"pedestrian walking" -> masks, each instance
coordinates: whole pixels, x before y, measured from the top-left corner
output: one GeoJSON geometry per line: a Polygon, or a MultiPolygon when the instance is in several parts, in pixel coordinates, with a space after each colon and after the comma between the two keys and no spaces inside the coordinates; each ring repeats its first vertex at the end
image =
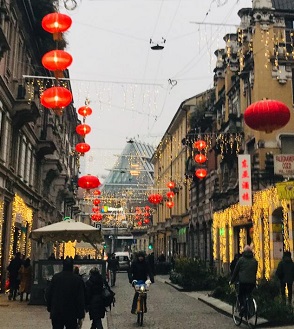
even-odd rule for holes
{"type": "Polygon", "coordinates": [[[19,285],[20,282],[19,277],[19,269],[21,268],[22,262],[21,257],[21,253],[19,252],[18,251],[15,255],[15,256],[10,262],[7,268],[7,269],[9,273],[10,291],[8,297],[9,300],[14,299],[12,300],[16,300],[16,297],[18,293],[19,285]]]}
{"type": "Polygon", "coordinates": [[[92,320],[91,329],[103,329],[102,320],[105,316],[105,310],[104,303],[102,295],[103,287],[103,278],[99,271],[99,269],[95,267],[95,268],[91,269],[89,278],[86,282],[86,309],[89,313],[90,320],[92,320]]]}
{"type": "Polygon", "coordinates": [[[116,274],[119,268],[119,262],[117,258],[116,257],[115,253],[112,253],[110,257],[108,258],[107,263],[107,268],[109,272],[109,276],[111,284],[111,287],[115,286],[116,280],[116,274]]]}
{"type": "Polygon", "coordinates": [[[85,297],[83,281],[73,272],[73,260],[69,258],[63,261],[63,270],[60,272],[54,275],[46,293],[47,309],[50,314],[53,329],[63,329],[64,327],[67,329],[76,329],[81,322],[85,315],[85,297]]]}
{"type": "Polygon", "coordinates": [[[293,261],[291,257],[291,252],[289,251],[285,251],[283,255],[282,259],[279,263],[276,271],[276,275],[278,278],[280,282],[281,295],[283,300],[286,301],[286,295],[285,291],[287,286],[288,296],[288,302],[290,306],[292,303],[292,289],[294,278],[294,265],[293,261]]]}
{"type": "Polygon", "coordinates": [[[26,301],[28,301],[31,290],[32,278],[32,268],[29,257],[28,259],[27,257],[22,266],[21,264],[21,267],[19,271],[20,281],[19,289],[20,295],[20,301],[23,301],[23,297],[25,292],[26,294],[26,301]]]}
{"type": "Polygon", "coordinates": [[[155,274],[155,265],[154,252],[151,252],[148,256],[147,260],[149,265],[150,270],[154,276],[155,274]]]}

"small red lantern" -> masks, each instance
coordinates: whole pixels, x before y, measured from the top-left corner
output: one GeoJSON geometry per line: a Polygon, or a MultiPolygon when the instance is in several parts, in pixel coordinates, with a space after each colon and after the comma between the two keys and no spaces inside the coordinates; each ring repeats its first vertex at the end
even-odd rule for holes
{"type": "Polygon", "coordinates": [[[145,212],[144,215],[144,217],[149,217],[150,216],[149,212],[145,212]]]}
{"type": "Polygon", "coordinates": [[[99,180],[96,176],[88,175],[87,175],[80,177],[78,180],[78,186],[80,187],[88,190],[96,188],[101,184],[99,180]]]}
{"type": "Polygon", "coordinates": [[[207,158],[204,154],[200,153],[198,154],[196,154],[194,158],[194,159],[196,162],[201,164],[207,161],[207,158]]]}
{"type": "Polygon", "coordinates": [[[99,207],[93,207],[92,210],[93,213],[95,213],[99,212],[100,208],[99,210],[99,207]]]}
{"type": "Polygon", "coordinates": [[[76,151],[79,153],[85,153],[89,151],[90,149],[90,145],[86,143],[78,143],[75,147],[76,151]]]}
{"type": "Polygon", "coordinates": [[[93,204],[96,206],[98,206],[100,203],[101,202],[99,198],[98,200],[97,198],[93,200],[93,204]]]}
{"type": "Polygon", "coordinates": [[[98,217],[96,213],[95,214],[91,214],[91,216],[90,216],[92,221],[98,221],[98,218],[96,217],[98,217]]]}
{"type": "Polygon", "coordinates": [[[40,97],[41,103],[44,107],[51,109],[55,111],[59,114],[62,113],[62,109],[69,105],[71,103],[72,99],[72,95],[70,91],[66,88],[62,87],[52,87],[47,89],[42,93],[40,97]]]}
{"type": "Polygon", "coordinates": [[[194,144],[194,148],[195,148],[199,150],[204,150],[202,149],[206,148],[207,145],[205,141],[203,140],[197,140],[199,141],[195,141],[194,144]]]}
{"type": "Polygon", "coordinates": [[[83,106],[79,108],[78,111],[79,114],[84,117],[89,116],[92,114],[92,109],[88,106],[83,106]]]}
{"type": "Polygon", "coordinates": [[[97,196],[97,195],[101,195],[101,191],[99,190],[94,190],[93,194],[97,196]]]}
{"type": "Polygon", "coordinates": [[[290,111],[288,107],[283,103],[279,101],[266,99],[256,102],[252,104],[245,110],[244,115],[244,120],[247,125],[252,129],[260,131],[264,131],[266,133],[270,133],[275,130],[279,129],[285,126],[289,122],[290,118],[290,111]]]}
{"type": "Polygon", "coordinates": [[[64,14],[58,13],[54,12],[56,13],[51,13],[45,16],[42,20],[42,26],[44,30],[48,32],[53,34],[53,39],[56,40],[61,40],[61,34],[69,29],[72,23],[72,20],[70,16],[64,14]]]}
{"type": "Polygon", "coordinates": [[[98,222],[99,220],[100,222],[103,218],[103,215],[100,213],[95,214],[97,215],[98,222]]]}
{"type": "Polygon", "coordinates": [[[62,50],[55,50],[47,52],[42,59],[42,63],[44,67],[51,71],[56,71],[55,76],[56,77],[63,77],[63,75],[61,71],[65,70],[71,65],[72,61],[72,56],[68,53],[62,50]]]}
{"type": "Polygon", "coordinates": [[[196,177],[200,179],[205,178],[207,175],[207,170],[202,168],[201,169],[197,169],[195,172],[196,177]]]}
{"type": "Polygon", "coordinates": [[[174,202],[172,201],[168,201],[166,204],[169,209],[170,207],[170,209],[174,207],[174,202]]]}
{"type": "Polygon", "coordinates": [[[139,226],[142,226],[142,221],[140,221],[136,224],[139,226]]]}
{"type": "Polygon", "coordinates": [[[135,218],[135,220],[138,220],[136,221],[140,220],[140,215],[136,215],[135,218]]]}
{"type": "Polygon", "coordinates": [[[76,132],[80,135],[85,136],[85,135],[90,133],[91,131],[91,127],[89,125],[85,124],[81,124],[76,127],[76,132]]]}
{"type": "Polygon", "coordinates": [[[150,222],[150,220],[146,218],[145,220],[144,218],[144,224],[149,224],[150,222]]]}
{"type": "Polygon", "coordinates": [[[145,210],[148,211],[150,210],[150,207],[149,206],[145,206],[145,210]]]}
{"type": "Polygon", "coordinates": [[[171,189],[175,188],[175,182],[171,181],[167,183],[167,187],[171,189]]]}
{"type": "Polygon", "coordinates": [[[152,194],[148,196],[148,201],[153,204],[158,204],[162,202],[163,198],[160,194],[152,194]]]}
{"type": "Polygon", "coordinates": [[[167,192],[166,196],[169,198],[173,198],[175,195],[176,194],[172,191],[168,191],[170,192],[167,192]]]}

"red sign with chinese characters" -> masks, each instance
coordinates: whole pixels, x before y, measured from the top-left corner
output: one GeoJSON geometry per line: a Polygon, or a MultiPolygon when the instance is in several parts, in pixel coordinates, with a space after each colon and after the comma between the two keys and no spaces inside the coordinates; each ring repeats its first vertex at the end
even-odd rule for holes
{"type": "Polygon", "coordinates": [[[240,205],[248,206],[252,206],[252,195],[251,174],[251,166],[250,155],[238,155],[238,161],[239,183],[239,201],[240,205]]]}

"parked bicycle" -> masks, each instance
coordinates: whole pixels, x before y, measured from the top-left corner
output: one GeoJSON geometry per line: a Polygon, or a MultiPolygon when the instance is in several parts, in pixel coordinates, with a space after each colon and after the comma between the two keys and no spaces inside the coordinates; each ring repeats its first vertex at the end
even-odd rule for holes
{"type": "Polygon", "coordinates": [[[238,294],[238,285],[236,285],[236,298],[235,302],[232,307],[232,317],[235,325],[238,326],[242,323],[243,317],[247,324],[250,329],[256,328],[255,327],[257,323],[257,304],[255,300],[252,296],[251,293],[246,295],[245,298],[244,303],[244,307],[242,310],[241,307],[240,302],[238,294]]]}
{"type": "Polygon", "coordinates": [[[152,281],[149,280],[145,281],[147,282],[134,280],[132,284],[135,290],[138,295],[136,311],[137,317],[137,324],[142,327],[143,323],[144,313],[146,313],[147,309],[147,302],[146,304],[147,298],[147,292],[152,281]]]}

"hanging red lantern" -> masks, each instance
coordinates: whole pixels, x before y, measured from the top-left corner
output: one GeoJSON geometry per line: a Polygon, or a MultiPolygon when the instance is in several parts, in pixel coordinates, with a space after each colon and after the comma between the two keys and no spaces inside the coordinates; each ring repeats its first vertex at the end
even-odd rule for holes
{"type": "Polygon", "coordinates": [[[100,203],[101,202],[99,198],[98,200],[97,198],[93,200],[93,204],[96,206],[98,206],[100,203]]]}
{"type": "Polygon", "coordinates": [[[79,114],[84,117],[89,116],[92,114],[92,109],[88,106],[83,106],[79,108],[78,111],[79,114]]]}
{"type": "Polygon", "coordinates": [[[196,162],[201,164],[207,161],[207,158],[204,154],[200,153],[198,154],[196,154],[194,158],[194,159],[196,162]]]}
{"type": "Polygon", "coordinates": [[[150,210],[150,207],[149,206],[145,206],[145,210],[148,211],[150,210]]]}
{"type": "Polygon", "coordinates": [[[143,224],[149,224],[150,222],[150,220],[146,218],[146,220],[145,218],[143,222],[145,223],[143,224]]]}
{"type": "Polygon", "coordinates": [[[80,177],[78,180],[78,186],[80,187],[88,190],[96,188],[101,184],[99,180],[96,176],[88,175],[87,175],[80,177]]]}
{"type": "Polygon", "coordinates": [[[136,224],[139,226],[142,226],[142,221],[140,221],[136,224]]]}
{"type": "Polygon", "coordinates": [[[144,217],[149,217],[150,216],[149,212],[145,212],[144,215],[144,217]]]}
{"type": "Polygon", "coordinates": [[[99,207],[93,207],[92,210],[93,213],[95,213],[99,212],[100,208],[99,210],[99,207]]]}
{"type": "Polygon", "coordinates": [[[70,16],[64,14],[58,13],[54,12],[56,13],[51,13],[45,16],[42,20],[42,26],[44,30],[48,32],[53,34],[53,39],[56,40],[61,40],[61,34],[69,29],[72,23],[72,20],[70,16]]]}
{"type": "Polygon", "coordinates": [[[90,216],[92,221],[98,221],[98,220],[97,216],[98,218],[97,214],[91,214],[91,216],[90,216]]]}
{"type": "Polygon", "coordinates": [[[158,204],[162,202],[163,198],[160,194],[152,194],[148,196],[148,201],[153,204],[158,204]]]}
{"type": "Polygon", "coordinates": [[[136,215],[135,218],[135,220],[138,220],[136,221],[140,220],[140,215],[136,215]]]}
{"type": "Polygon", "coordinates": [[[63,77],[62,71],[66,70],[71,64],[73,59],[72,60],[72,56],[68,53],[62,50],[55,50],[47,52],[42,59],[42,63],[44,67],[51,71],[55,71],[55,77],[57,78],[63,77]]]}
{"type": "Polygon", "coordinates": [[[202,168],[199,169],[198,168],[195,172],[196,177],[200,179],[205,178],[207,175],[207,170],[202,168]]]}
{"type": "Polygon", "coordinates": [[[103,218],[103,214],[99,213],[96,214],[97,216],[98,221],[101,221],[103,218]]]}
{"type": "Polygon", "coordinates": [[[166,193],[166,196],[169,198],[173,198],[175,195],[176,194],[172,191],[170,191],[166,193]]]}
{"type": "Polygon", "coordinates": [[[174,207],[174,202],[172,201],[168,201],[166,204],[167,207],[171,209],[172,208],[174,207]]]}
{"type": "Polygon", "coordinates": [[[52,87],[47,89],[41,94],[40,98],[41,104],[45,107],[53,110],[60,114],[62,113],[62,109],[69,105],[71,103],[72,99],[72,95],[70,91],[66,88],[62,87],[52,87]]]}
{"type": "Polygon", "coordinates": [[[90,145],[86,143],[79,143],[75,146],[75,150],[79,153],[85,153],[89,151],[90,149],[90,145]]]}
{"type": "Polygon", "coordinates": [[[195,141],[194,144],[194,148],[195,148],[199,150],[204,150],[202,149],[206,148],[207,145],[205,141],[203,140],[197,140],[199,141],[195,141]]]}
{"type": "Polygon", "coordinates": [[[99,195],[101,195],[101,191],[99,190],[94,190],[93,194],[96,196],[99,195]]]}
{"type": "Polygon", "coordinates": [[[85,136],[85,135],[90,133],[91,131],[91,127],[89,125],[85,124],[81,124],[76,127],[76,132],[80,135],[85,136]]]}
{"type": "Polygon", "coordinates": [[[275,130],[279,129],[285,126],[289,122],[290,118],[290,111],[288,107],[283,103],[279,101],[266,99],[256,102],[252,104],[245,110],[244,115],[244,121],[251,129],[259,131],[263,131],[266,133],[270,133],[275,130]]]}
{"type": "Polygon", "coordinates": [[[175,188],[175,182],[171,181],[167,183],[167,187],[171,189],[175,188]]]}

